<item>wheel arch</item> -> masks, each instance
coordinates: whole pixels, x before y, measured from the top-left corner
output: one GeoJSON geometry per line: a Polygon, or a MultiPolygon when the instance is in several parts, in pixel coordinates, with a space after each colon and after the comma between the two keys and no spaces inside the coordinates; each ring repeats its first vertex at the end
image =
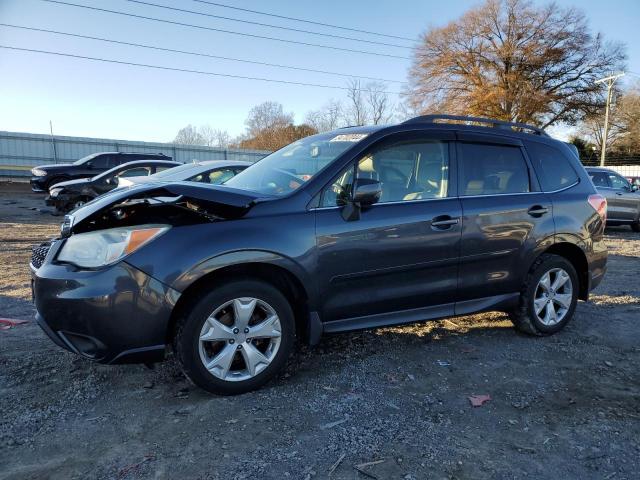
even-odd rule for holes
{"type": "Polygon", "coordinates": [[[571,242],[563,241],[561,242],[555,243],[546,249],[543,253],[548,254],[554,254],[567,259],[574,267],[578,275],[579,283],[579,289],[578,298],[584,300],[588,300],[589,286],[589,270],[587,256],[581,247],[571,242]]]}
{"type": "Polygon", "coordinates": [[[289,302],[293,311],[299,338],[308,341],[309,337],[309,319],[310,309],[309,305],[310,297],[300,277],[284,266],[274,263],[262,261],[247,261],[247,262],[228,264],[202,274],[184,289],[173,310],[169,322],[166,340],[167,345],[171,345],[176,332],[177,323],[186,315],[190,306],[204,291],[236,279],[255,279],[272,285],[282,292],[289,302]]]}

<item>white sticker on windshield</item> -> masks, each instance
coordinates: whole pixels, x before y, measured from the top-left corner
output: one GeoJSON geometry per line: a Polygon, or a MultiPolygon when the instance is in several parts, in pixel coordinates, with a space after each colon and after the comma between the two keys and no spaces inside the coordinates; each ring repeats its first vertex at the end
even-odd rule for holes
{"type": "Polygon", "coordinates": [[[356,142],[360,141],[368,136],[368,134],[366,133],[361,133],[359,134],[342,134],[338,135],[330,140],[328,141],[333,142],[356,142]]]}

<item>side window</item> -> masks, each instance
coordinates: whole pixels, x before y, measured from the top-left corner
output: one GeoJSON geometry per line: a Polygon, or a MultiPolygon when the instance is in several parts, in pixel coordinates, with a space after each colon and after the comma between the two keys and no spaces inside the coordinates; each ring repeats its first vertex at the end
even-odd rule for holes
{"type": "Polygon", "coordinates": [[[203,183],[208,183],[209,179],[208,175],[205,173],[201,173],[187,179],[186,181],[192,182],[203,183]]]}
{"type": "Polygon", "coordinates": [[[465,196],[524,193],[530,191],[528,170],[526,162],[519,147],[511,146],[465,143],[460,143],[461,157],[460,162],[461,194],[465,196]]]}
{"type": "MultiPolygon", "coordinates": [[[[357,162],[356,178],[376,179],[381,183],[382,193],[379,203],[410,201],[443,197],[447,196],[449,159],[448,154],[448,143],[435,141],[428,142],[404,142],[374,149],[357,162]]],[[[352,165],[343,171],[323,193],[321,206],[325,207],[342,205],[351,194],[353,182],[354,169],[352,165]]]]}
{"type": "Polygon", "coordinates": [[[543,191],[553,191],[562,189],[578,182],[579,178],[576,172],[571,165],[569,160],[561,152],[554,148],[544,144],[536,142],[527,142],[526,146],[541,183],[543,191]]]}
{"type": "Polygon", "coordinates": [[[608,174],[612,188],[617,189],[623,189],[630,190],[630,187],[628,182],[622,177],[618,175],[611,173],[608,174]]]}
{"type": "Polygon", "coordinates": [[[110,160],[111,155],[100,155],[90,160],[90,162],[93,168],[104,169],[109,169],[116,165],[111,165],[110,160]]]}
{"type": "Polygon", "coordinates": [[[208,173],[208,179],[209,183],[216,185],[222,184],[234,176],[235,176],[235,172],[231,169],[221,169],[219,170],[212,171],[208,173]]]}
{"type": "Polygon", "coordinates": [[[173,166],[156,166],[155,169],[154,173],[158,173],[164,171],[168,169],[173,168],[173,166]]]}
{"type": "Polygon", "coordinates": [[[146,176],[150,174],[150,168],[148,167],[136,167],[129,169],[125,170],[118,174],[118,177],[127,177],[142,176],[146,176]]]}
{"type": "Polygon", "coordinates": [[[604,172],[599,172],[595,171],[597,172],[589,172],[589,175],[595,187],[604,187],[608,188],[610,187],[608,181],[608,175],[604,172]]]}

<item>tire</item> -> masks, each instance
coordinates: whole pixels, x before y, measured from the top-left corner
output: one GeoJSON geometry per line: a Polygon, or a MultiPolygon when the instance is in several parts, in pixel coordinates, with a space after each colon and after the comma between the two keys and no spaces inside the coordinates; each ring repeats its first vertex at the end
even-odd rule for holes
{"type": "Polygon", "coordinates": [[[630,225],[632,230],[635,232],[640,232],[640,221],[633,223],[630,225]]]}
{"type": "Polygon", "coordinates": [[[552,254],[543,254],[538,258],[529,271],[521,291],[518,308],[510,313],[510,317],[516,329],[526,334],[538,336],[550,335],[559,331],[566,326],[573,316],[576,308],[579,286],[578,276],[574,267],[566,258],[552,254]],[[544,287],[543,277],[549,273],[550,287],[554,287],[556,279],[560,276],[559,282],[566,278],[561,271],[568,276],[564,283],[556,289],[544,287]],[[540,317],[536,311],[536,306],[544,305],[540,311],[540,317]],[[553,315],[548,315],[552,310],[556,311],[555,320],[553,315]]]}
{"type": "Polygon", "coordinates": [[[174,342],[174,351],[184,373],[193,383],[207,391],[221,395],[233,395],[252,391],[262,386],[283,369],[294,347],[295,339],[295,324],[293,311],[285,296],[276,288],[265,282],[254,280],[242,280],[228,283],[201,295],[177,326],[174,342]],[[235,315],[237,311],[247,312],[254,306],[247,324],[240,317],[247,314],[235,315]],[[253,373],[246,358],[259,359],[253,364],[253,373]],[[201,341],[201,336],[217,339],[201,341]],[[274,313],[279,324],[272,323],[274,313]],[[272,337],[259,337],[261,332],[272,337]],[[205,361],[211,366],[209,370],[205,365],[205,361]],[[264,319],[271,319],[271,324],[264,319]],[[264,326],[259,331],[257,326],[264,326]],[[278,328],[280,336],[276,336],[278,328]]]}

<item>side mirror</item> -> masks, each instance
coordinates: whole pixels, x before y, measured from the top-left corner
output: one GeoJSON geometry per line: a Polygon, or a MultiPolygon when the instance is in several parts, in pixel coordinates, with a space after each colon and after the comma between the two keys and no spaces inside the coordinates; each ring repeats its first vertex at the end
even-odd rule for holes
{"type": "Polygon", "coordinates": [[[356,186],[353,201],[364,207],[372,205],[378,202],[381,196],[382,190],[381,182],[371,179],[358,179],[356,182],[356,186]]]}
{"type": "Polygon", "coordinates": [[[355,186],[353,198],[346,201],[342,210],[342,216],[345,221],[350,221],[359,220],[362,208],[370,206],[378,202],[382,192],[382,187],[379,181],[371,179],[358,179],[355,186]]]}
{"type": "Polygon", "coordinates": [[[105,179],[105,183],[108,185],[111,185],[117,183],[116,177],[108,177],[105,179]]]}
{"type": "Polygon", "coordinates": [[[639,187],[637,184],[631,184],[631,191],[633,192],[638,191],[639,187]]]}

